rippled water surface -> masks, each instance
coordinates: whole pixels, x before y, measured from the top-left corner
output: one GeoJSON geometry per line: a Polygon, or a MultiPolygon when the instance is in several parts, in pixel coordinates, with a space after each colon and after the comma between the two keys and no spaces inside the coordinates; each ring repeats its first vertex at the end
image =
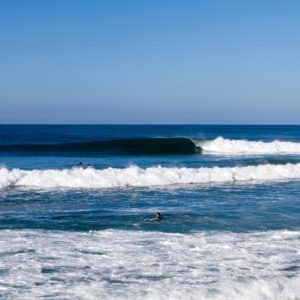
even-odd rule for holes
{"type": "Polygon", "coordinates": [[[66,299],[299,299],[300,289],[300,127],[296,126],[8,126],[0,125],[0,298],[9,299],[66,299]],[[161,222],[150,222],[157,210],[162,213],[161,222]]]}

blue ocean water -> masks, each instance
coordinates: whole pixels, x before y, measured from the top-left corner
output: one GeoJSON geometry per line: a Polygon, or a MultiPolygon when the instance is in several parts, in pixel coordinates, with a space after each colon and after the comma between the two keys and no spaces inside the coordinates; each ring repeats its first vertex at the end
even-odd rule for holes
{"type": "Polygon", "coordinates": [[[26,298],[132,299],[298,299],[300,290],[300,126],[158,125],[153,126],[85,125],[68,126],[38,125],[0,125],[0,295],[4,298],[26,298]],[[162,213],[162,221],[150,222],[157,210],[162,213]]]}

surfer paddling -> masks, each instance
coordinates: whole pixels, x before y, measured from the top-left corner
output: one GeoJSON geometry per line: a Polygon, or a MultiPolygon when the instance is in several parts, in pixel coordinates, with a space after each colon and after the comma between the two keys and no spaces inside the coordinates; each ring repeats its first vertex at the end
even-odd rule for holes
{"type": "Polygon", "coordinates": [[[160,212],[158,212],[154,215],[156,216],[152,219],[151,218],[151,222],[160,222],[161,220],[161,216],[160,212]]]}

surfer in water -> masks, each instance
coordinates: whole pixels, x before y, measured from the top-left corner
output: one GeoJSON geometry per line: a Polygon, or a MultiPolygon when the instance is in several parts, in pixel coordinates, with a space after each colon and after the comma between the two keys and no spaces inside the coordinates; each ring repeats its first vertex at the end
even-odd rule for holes
{"type": "Polygon", "coordinates": [[[74,166],[85,169],[87,168],[91,168],[94,166],[90,164],[86,164],[80,161],[79,163],[74,166]]]}
{"type": "Polygon", "coordinates": [[[161,216],[160,212],[158,212],[154,215],[156,216],[152,219],[151,218],[151,222],[160,222],[161,220],[161,216]]]}

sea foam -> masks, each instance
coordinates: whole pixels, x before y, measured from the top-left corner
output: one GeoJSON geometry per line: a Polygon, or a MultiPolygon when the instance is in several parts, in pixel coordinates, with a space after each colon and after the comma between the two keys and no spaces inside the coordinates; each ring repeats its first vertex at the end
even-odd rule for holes
{"type": "Polygon", "coordinates": [[[287,230],[245,233],[233,233],[227,232],[180,234],[155,232],[108,230],[84,233],[80,232],[29,230],[0,230],[1,252],[0,294],[6,299],[38,299],[42,298],[61,299],[179,299],[250,300],[254,299],[275,300],[299,300],[300,290],[299,265],[300,231],[285,231],[287,230]]]}
{"type": "Polygon", "coordinates": [[[269,142],[258,141],[238,140],[226,139],[222,137],[219,137],[213,140],[204,142],[196,141],[196,145],[201,147],[204,153],[210,154],[241,155],[264,154],[300,154],[300,143],[284,141],[279,141],[277,140],[269,142]]]}
{"type": "Polygon", "coordinates": [[[137,166],[132,166],[123,169],[117,168],[96,169],[92,168],[72,168],[68,169],[28,170],[0,168],[0,188],[15,187],[21,187],[57,188],[61,187],[70,188],[106,188],[129,187],[138,187],[161,186],[189,184],[217,184],[241,182],[254,182],[296,180],[300,180],[300,163],[296,164],[274,165],[268,164],[255,166],[237,167],[216,167],[208,168],[204,167],[198,168],[172,167],[160,167],[160,166],[145,168],[141,168],[137,166]]]}

